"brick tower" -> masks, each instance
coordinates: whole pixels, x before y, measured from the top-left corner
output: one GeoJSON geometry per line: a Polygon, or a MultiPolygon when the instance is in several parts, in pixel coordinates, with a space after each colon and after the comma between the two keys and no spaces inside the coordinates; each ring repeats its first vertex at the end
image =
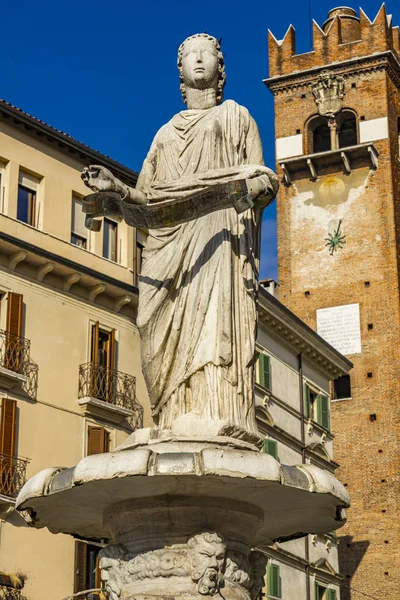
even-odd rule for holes
{"type": "Polygon", "coordinates": [[[269,36],[269,78],[265,83],[274,95],[277,169],[282,181],[277,203],[279,299],[354,363],[350,379],[342,378],[332,383],[332,415],[336,458],[341,466],[337,475],[349,490],[352,502],[346,527],[340,531],[340,568],[344,578],[341,600],[397,599],[400,587],[400,500],[399,477],[400,403],[400,308],[399,285],[400,235],[400,36],[383,6],[372,23],[361,9],[359,17],[352,8],[341,7],[331,10],[323,26],[313,23],[314,50],[296,55],[294,27],[290,26],[283,40],[277,41],[273,35],[269,36]]]}

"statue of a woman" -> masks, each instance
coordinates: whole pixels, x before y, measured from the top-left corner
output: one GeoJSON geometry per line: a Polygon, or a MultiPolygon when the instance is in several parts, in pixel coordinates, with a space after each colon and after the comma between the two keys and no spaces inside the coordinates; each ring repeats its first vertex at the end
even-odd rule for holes
{"type": "Polygon", "coordinates": [[[178,62],[183,100],[187,106],[158,131],[145,160],[135,189],[128,188],[103,167],[91,167],[83,172],[83,179],[93,191],[119,191],[123,202],[138,204],[175,201],[216,185],[245,179],[254,206],[239,215],[233,207],[216,211],[178,225],[150,229],[144,254],[139,286],[138,325],[141,337],[142,366],[152,406],[154,420],[160,429],[169,430],[179,423],[191,429],[198,422],[198,430],[210,429],[222,433],[254,441],[257,437],[254,410],[254,371],[257,310],[256,305],[261,211],[275,196],[278,185],[276,175],[264,166],[260,139],[256,124],[245,108],[230,100],[222,102],[225,77],[224,60],[218,40],[206,34],[197,34],[186,39],[178,50],[178,62]]]}

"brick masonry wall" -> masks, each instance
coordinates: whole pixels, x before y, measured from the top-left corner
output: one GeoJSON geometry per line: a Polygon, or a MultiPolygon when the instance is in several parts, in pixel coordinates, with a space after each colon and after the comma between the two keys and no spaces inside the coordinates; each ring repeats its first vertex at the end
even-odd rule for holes
{"type": "MultiPolygon", "coordinates": [[[[341,594],[342,600],[361,600],[367,597],[389,600],[397,599],[400,587],[400,322],[399,284],[400,212],[398,118],[400,114],[400,86],[389,75],[389,64],[374,64],[367,55],[368,69],[361,60],[338,66],[333,64],[331,69],[345,76],[346,95],[343,106],[355,109],[358,117],[367,120],[388,116],[390,137],[374,143],[380,153],[378,171],[368,170],[367,165],[360,165],[348,176],[331,171],[312,183],[308,177],[296,178],[291,186],[281,186],[277,202],[279,281],[280,300],[315,330],[317,309],[355,303],[360,305],[362,353],[348,357],[355,363],[351,374],[352,400],[332,402],[332,428],[335,435],[334,458],[341,465],[336,475],[347,486],[352,502],[347,525],[339,532],[341,572],[344,578],[341,594]],[[330,221],[342,216],[346,242],[343,248],[331,256],[324,243],[330,221]],[[324,183],[329,177],[341,191],[335,204],[324,197],[324,183]],[[376,421],[370,421],[370,415],[376,415],[376,421]]],[[[317,75],[298,73],[269,87],[274,91],[276,138],[303,133],[308,118],[317,113],[311,89],[317,75]]],[[[356,53],[340,46],[333,36],[328,49],[299,57],[289,54],[293,50],[288,41],[281,52],[269,54],[271,75],[292,73],[298,69],[312,69],[338,60],[347,53],[353,60],[356,53]]],[[[370,44],[358,44],[363,56],[389,45],[399,32],[388,30],[380,16],[374,33],[368,30],[370,44]]]]}

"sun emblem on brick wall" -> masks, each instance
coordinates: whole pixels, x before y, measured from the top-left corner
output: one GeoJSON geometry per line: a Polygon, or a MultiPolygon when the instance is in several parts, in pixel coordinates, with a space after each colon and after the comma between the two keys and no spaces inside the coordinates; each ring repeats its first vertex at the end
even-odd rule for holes
{"type": "Polygon", "coordinates": [[[328,238],[325,238],[326,244],[324,245],[328,247],[331,256],[338,250],[342,248],[346,242],[346,237],[341,230],[342,219],[339,219],[338,225],[336,229],[332,234],[328,234],[328,238]]]}

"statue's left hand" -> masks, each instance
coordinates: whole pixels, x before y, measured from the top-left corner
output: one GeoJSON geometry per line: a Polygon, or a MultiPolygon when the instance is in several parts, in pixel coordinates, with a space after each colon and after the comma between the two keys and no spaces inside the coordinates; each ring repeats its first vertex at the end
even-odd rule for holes
{"type": "Polygon", "coordinates": [[[264,176],[258,176],[250,179],[246,179],[246,183],[249,197],[254,201],[260,196],[265,193],[265,183],[264,176]]]}
{"type": "Polygon", "coordinates": [[[277,193],[279,185],[278,179],[275,173],[269,170],[269,173],[246,179],[246,183],[248,192],[248,195],[254,203],[255,208],[262,209],[269,205],[275,197],[277,193]]]}
{"type": "Polygon", "coordinates": [[[86,186],[95,192],[108,191],[119,191],[118,183],[120,183],[109,170],[102,166],[98,165],[90,165],[89,167],[85,167],[82,172],[81,177],[86,186]]]}

